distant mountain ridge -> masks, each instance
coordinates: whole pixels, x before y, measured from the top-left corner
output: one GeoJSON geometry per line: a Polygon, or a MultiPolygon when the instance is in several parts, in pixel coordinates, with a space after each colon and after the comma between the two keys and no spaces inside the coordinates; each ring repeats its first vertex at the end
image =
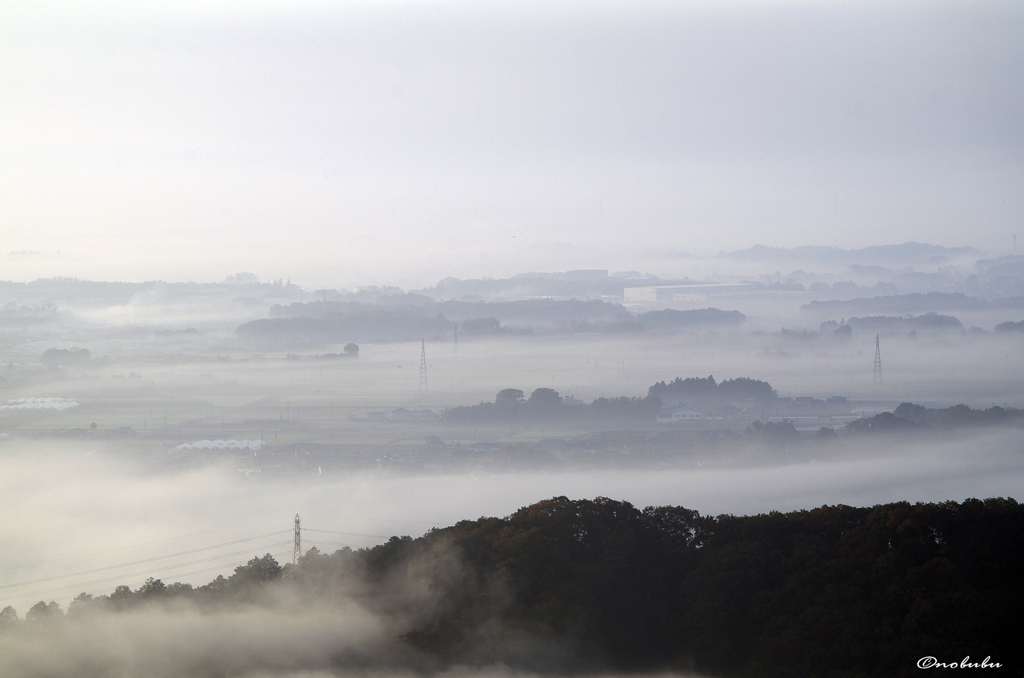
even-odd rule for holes
{"type": "Polygon", "coordinates": [[[746,249],[727,252],[721,251],[718,257],[744,261],[789,260],[817,261],[838,264],[883,264],[894,265],[927,262],[936,263],[935,258],[949,259],[968,256],[982,256],[982,252],[972,247],[959,247],[951,248],[925,243],[907,242],[900,244],[871,246],[859,249],[845,249],[828,246],[800,246],[792,248],[777,248],[758,244],[746,249]]]}
{"type": "Polygon", "coordinates": [[[960,293],[929,292],[842,300],[813,301],[802,306],[800,311],[818,311],[874,313],[880,312],[911,313],[963,310],[999,309],[1016,310],[1024,308],[1024,297],[1011,297],[989,300],[960,293]]]}

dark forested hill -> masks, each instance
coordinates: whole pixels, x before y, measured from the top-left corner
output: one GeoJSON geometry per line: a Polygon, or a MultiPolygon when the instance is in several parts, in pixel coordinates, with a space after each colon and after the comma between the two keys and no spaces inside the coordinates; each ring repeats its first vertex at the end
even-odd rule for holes
{"type": "MultiPolygon", "coordinates": [[[[397,537],[375,548],[326,554],[309,550],[296,567],[280,567],[268,554],[199,589],[152,580],[135,592],[123,586],[110,596],[79,596],[63,623],[97,614],[119,614],[166,600],[208,608],[269,605],[288,593],[321,605],[356,601],[379,616],[394,640],[387,661],[432,670],[454,665],[486,665],[496,662],[533,671],[642,670],[683,669],[714,676],[886,677],[917,675],[919,659],[931,656],[942,662],[995,662],[1004,666],[984,675],[1018,675],[1024,660],[1024,567],[1024,506],[1009,498],[913,505],[905,502],[870,507],[826,506],[813,510],[748,516],[704,516],[682,507],[636,507],[606,498],[576,501],[560,496],[521,509],[506,518],[481,518],[430,532],[421,538],[397,537]]],[[[61,614],[40,602],[33,623],[61,614]]],[[[348,661],[338,654],[337,669],[348,661]]]]}

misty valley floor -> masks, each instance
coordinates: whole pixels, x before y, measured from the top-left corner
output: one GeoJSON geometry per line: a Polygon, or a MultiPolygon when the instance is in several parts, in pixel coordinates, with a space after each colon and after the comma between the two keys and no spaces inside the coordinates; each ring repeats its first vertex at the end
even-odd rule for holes
{"type": "MultiPolygon", "coordinates": [[[[75,316],[29,308],[26,327],[5,326],[0,365],[0,489],[6,508],[0,530],[0,606],[18,610],[18,621],[0,639],[4,676],[155,675],[221,676],[364,675],[526,676],[538,673],[669,672],[680,675],[900,675],[914,671],[915,652],[989,652],[1008,666],[1019,659],[1004,636],[1014,625],[977,616],[977,606],[1003,613],[1019,593],[1018,499],[1024,478],[1023,351],[1018,332],[967,331],[958,319],[935,315],[832,318],[840,309],[824,302],[785,320],[819,329],[779,329],[768,316],[722,325],[667,331],[640,328],[663,311],[634,312],[603,300],[592,307],[624,317],[623,327],[559,318],[533,335],[488,320],[492,335],[335,343],[300,337],[263,347],[235,330],[241,306],[223,299],[198,331],[136,304],[146,327],[95,320],[113,309],[75,316]],[[598,496],[698,512],[709,541],[671,547],[694,527],[658,523],[655,516],[598,496]],[[882,323],[883,374],[873,373],[873,323],[882,323]],[[293,568],[293,520],[301,515],[303,566],[293,568]],[[986,527],[984,521],[1005,509],[1011,526],[986,527]],[[989,553],[979,566],[968,551],[989,553]]],[[[745,299],[792,307],[789,282],[745,299]]],[[[1009,306],[975,300],[978,322],[1004,322],[1009,306]]],[[[323,314],[315,300],[304,297],[287,312],[323,314]]],[[[398,318],[384,300],[358,312],[398,318]]],[[[934,299],[910,295],[876,303],[908,303],[934,299]]]]}

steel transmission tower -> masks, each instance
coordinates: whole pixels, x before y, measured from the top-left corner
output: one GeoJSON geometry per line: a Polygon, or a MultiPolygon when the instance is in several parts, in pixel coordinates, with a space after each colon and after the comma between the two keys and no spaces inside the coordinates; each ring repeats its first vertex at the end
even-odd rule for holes
{"type": "Polygon", "coordinates": [[[420,391],[425,392],[428,390],[427,372],[427,366],[425,352],[425,340],[421,340],[421,355],[419,377],[419,385],[420,391]]]}
{"type": "Polygon", "coordinates": [[[882,369],[880,353],[879,335],[876,333],[876,341],[873,372],[873,383],[880,385],[883,383],[882,378],[882,369]]]}
{"type": "Polygon", "coordinates": [[[294,535],[293,558],[293,565],[297,565],[298,561],[301,556],[301,535],[300,518],[299,514],[296,514],[294,520],[294,535]]]}

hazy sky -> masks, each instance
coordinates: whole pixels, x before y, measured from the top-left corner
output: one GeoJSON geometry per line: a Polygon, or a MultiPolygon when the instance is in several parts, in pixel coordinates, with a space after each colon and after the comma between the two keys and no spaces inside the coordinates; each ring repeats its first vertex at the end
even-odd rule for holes
{"type": "Polygon", "coordinates": [[[756,244],[860,246],[914,240],[1006,251],[1024,216],[1024,2],[994,2],[404,2],[48,3],[8,0],[0,5],[0,280],[61,275],[103,279],[218,279],[240,270],[314,285],[429,284],[442,277],[502,276],[529,270],[604,268],[686,274],[685,252],[704,254],[756,244]]]}

